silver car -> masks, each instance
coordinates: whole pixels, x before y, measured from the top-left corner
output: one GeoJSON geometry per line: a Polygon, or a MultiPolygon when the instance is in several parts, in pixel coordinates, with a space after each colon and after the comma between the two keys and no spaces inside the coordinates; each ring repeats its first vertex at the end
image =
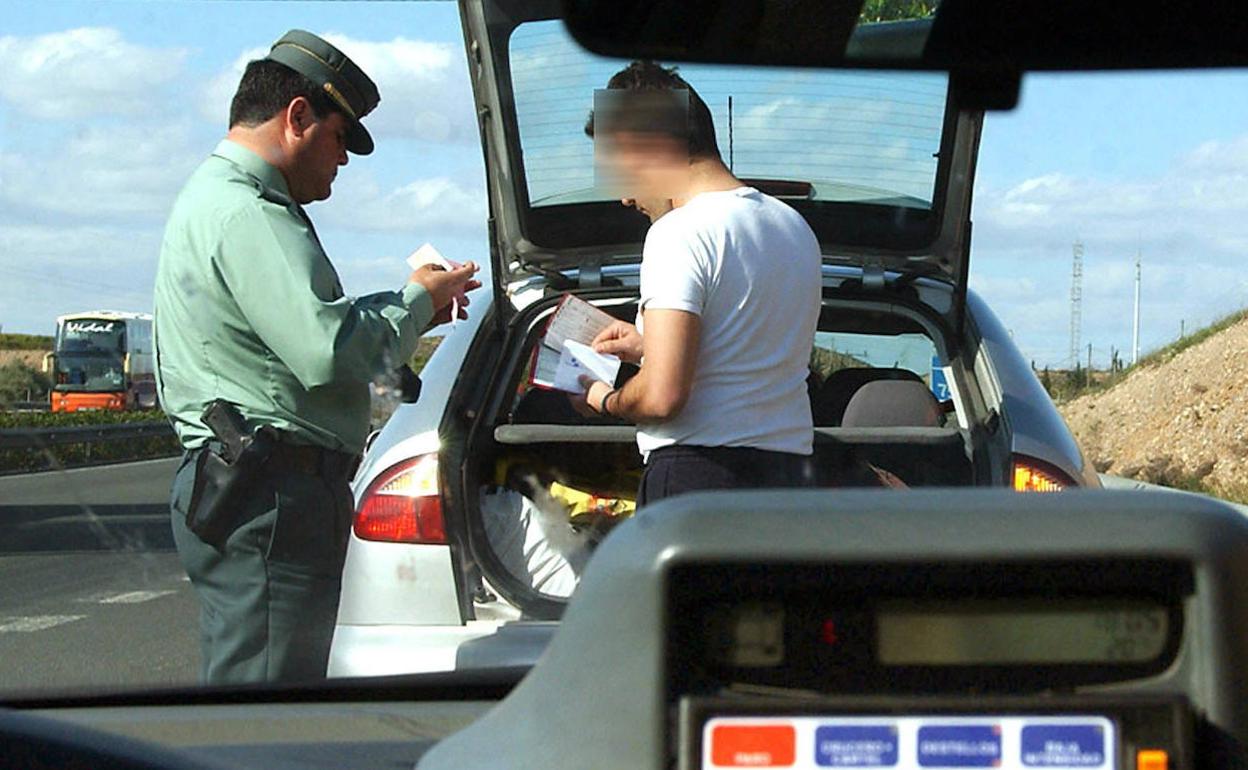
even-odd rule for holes
{"type": "MultiPolygon", "coordinates": [[[[545,326],[569,292],[624,320],[635,317],[645,217],[613,200],[594,179],[593,144],[583,131],[593,92],[626,63],[588,55],[568,37],[557,17],[559,2],[460,0],[487,173],[493,291],[445,339],[424,369],[420,400],[399,408],[372,442],[354,483],[357,513],[344,572],[342,599],[329,667],[330,676],[363,676],[531,664],[543,650],[593,548],[630,509],[641,462],[632,425],[578,416],[563,396],[532,385],[545,326]]],[[[820,483],[827,486],[942,487],[983,486],[1042,492],[1101,485],[1051,401],[995,314],[967,286],[972,188],[982,113],[958,109],[958,93],[945,74],[731,68],[690,65],[680,71],[713,109],[725,158],[738,178],[793,205],[816,230],[824,254],[823,307],[811,357],[809,392],[816,427],[815,460],[820,483]]],[[[750,420],[748,404],[725,420],[750,420]]]]}

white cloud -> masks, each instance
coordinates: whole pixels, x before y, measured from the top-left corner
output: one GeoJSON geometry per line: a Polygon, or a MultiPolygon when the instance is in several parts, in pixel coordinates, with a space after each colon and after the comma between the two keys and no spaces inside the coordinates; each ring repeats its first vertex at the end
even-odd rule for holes
{"type": "Polygon", "coordinates": [[[1016,243],[1034,242],[1034,238],[1060,234],[1063,240],[1072,241],[1076,238],[1133,244],[1146,233],[1153,242],[1164,239],[1194,246],[1203,251],[1245,250],[1248,246],[1248,233],[1242,225],[1248,212],[1248,134],[1234,141],[1206,143],[1177,161],[1165,174],[1152,178],[1127,181],[1075,177],[1057,172],[1029,179],[1004,190],[982,189],[977,193],[976,222],[989,239],[1001,238],[1016,243]]]}
{"type": "Polygon", "coordinates": [[[1248,177],[1248,134],[1231,141],[1206,143],[1177,158],[1165,172],[1151,177],[1122,180],[1049,173],[1000,187],[981,186],[977,191],[971,281],[1008,326],[1015,329],[1017,342],[1040,363],[1060,364],[1069,358],[1069,334],[1072,244],[1078,238],[1084,245],[1082,346],[1093,343],[1094,362],[1103,366],[1113,346],[1129,357],[1136,252],[1142,255],[1141,352],[1176,339],[1182,320],[1189,331],[1248,304],[1248,177]]]}
{"type": "Polygon", "coordinates": [[[360,176],[337,183],[333,196],[319,210],[316,216],[327,224],[347,229],[369,231],[406,231],[419,234],[434,231],[453,234],[476,235],[484,232],[486,216],[486,198],[483,190],[464,187],[452,179],[439,177],[417,180],[384,192],[372,178],[360,176]]]}
{"type": "Polygon", "coordinates": [[[0,251],[5,254],[4,267],[18,267],[44,275],[61,276],[85,275],[90,279],[119,285],[125,281],[110,280],[105,277],[119,271],[154,266],[160,245],[161,230],[151,228],[130,228],[93,225],[56,227],[25,223],[17,224],[0,224],[0,251]]]}
{"type": "Polygon", "coordinates": [[[150,311],[152,288],[161,235],[159,227],[130,228],[99,226],[46,226],[24,223],[20,224],[0,224],[0,319],[6,330],[49,334],[55,317],[62,313],[101,308],[150,311]]]}
{"type": "MultiPolygon", "coordinates": [[[[874,188],[930,200],[937,165],[932,153],[939,148],[944,93],[932,93],[914,103],[889,98],[875,91],[867,95],[848,87],[844,92],[821,93],[773,98],[750,105],[749,97],[737,97],[742,106],[734,124],[736,165],[747,173],[793,177],[874,188]]],[[[721,150],[727,151],[726,127],[721,133],[721,150]]]]}
{"type": "MultiPolygon", "coordinates": [[[[382,99],[375,111],[365,118],[364,123],[374,135],[406,137],[437,143],[474,143],[478,137],[463,51],[459,46],[397,37],[389,41],[364,41],[333,33],[323,33],[323,37],[352,58],[377,84],[382,99]]],[[[247,63],[268,54],[265,46],[242,51],[228,70],[217,75],[208,84],[203,102],[205,117],[225,124],[230,102],[247,63]]]]}
{"type": "Polygon", "coordinates": [[[268,47],[257,47],[245,50],[237,56],[229,68],[212,77],[203,88],[204,97],[200,101],[202,115],[209,121],[225,130],[228,125],[229,108],[233,97],[248,62],[264,57],[268,51],[268,47]]]}
{"type": "Polygon", "coordinates": [[[18,151],[0,152],[0,199],[11,207],[61,215],[70,219],[132,217],[162,219],[168,212],[175,196],[189,174],[206,153],[204,147],[197,147],[189,129],[182,125],[91,125],[65,141],[61,152],[48,155],[18,151]]]}
{"type": "Polygon", "coordinates": [[[89,27],[31,37],[0,36],[0,97],[25,114],[44,119],[62,119],[104,114],[141,114],[152,111],[152,92],[168,85],[180,77],[187,50],[179,48],[149,48],[126,41],[120,32],[111,28],[89,27]]]}

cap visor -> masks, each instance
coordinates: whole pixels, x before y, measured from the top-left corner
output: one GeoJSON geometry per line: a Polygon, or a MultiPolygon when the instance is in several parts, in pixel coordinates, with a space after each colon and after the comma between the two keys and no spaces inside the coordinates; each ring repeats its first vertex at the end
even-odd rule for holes
{"type": "Polygon", "coordinates": [[[372,153],[374,149],[374,142],[369,132],[357,121],[353,121],[347,132],[346,141],[347,150],[352,153],[358,155],[367,155],[372,153]]]}

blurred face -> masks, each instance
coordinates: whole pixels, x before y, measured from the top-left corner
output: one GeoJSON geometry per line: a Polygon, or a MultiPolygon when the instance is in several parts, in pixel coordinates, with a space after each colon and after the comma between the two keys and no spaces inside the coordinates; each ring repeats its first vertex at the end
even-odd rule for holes
{"type": "Polygon", "coordinates": [[[293,197],[301,204],[327,199],[331,193],[331,188],[339,167],[347,164],[346,135],[348,125],[347,118],[340,113],[332,112],[317,120],[308,110],[309,119],[294,147],[294,161],[287,179],[293,197]]]}
{"type": "Polygon", "coordinates": [[[613,185],[623,204],[637,209],[648,216],[653,223],[673,208],[672,199],[681,196],[689,185],[689,160],[686,148],[682,142],[665,134],[621,131],[607,135],[596,149],[598,161],[610,177],[613,185]]]}

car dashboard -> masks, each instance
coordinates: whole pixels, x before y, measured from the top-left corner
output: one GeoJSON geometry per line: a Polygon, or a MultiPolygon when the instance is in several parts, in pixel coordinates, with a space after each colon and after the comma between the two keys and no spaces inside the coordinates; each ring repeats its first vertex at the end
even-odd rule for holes
{"type": "Polygon", "coordinates": [[[147,764],[95,764],[110,767],[236,767],[603,768],[863,767],[868,768],[970,767],[1159,770],[1242,767],[1248,727],[1248,628],[1248,519],[1227,505],[1196,495],[1144,492],[1075,492],[1058,495],[1019,495],[1008,491],[938,490],[925,492],[796,490],[785,493],[702,493],[658,502],[615,530],[598,550],[546,652],[532,670],[340,682],[294,691],[257,689],[144,696],[147,702],[33,703],[0,719],[0,764],[13,765],[14,747],[100,740],[130,752],[151,750],[147,764]]]}

